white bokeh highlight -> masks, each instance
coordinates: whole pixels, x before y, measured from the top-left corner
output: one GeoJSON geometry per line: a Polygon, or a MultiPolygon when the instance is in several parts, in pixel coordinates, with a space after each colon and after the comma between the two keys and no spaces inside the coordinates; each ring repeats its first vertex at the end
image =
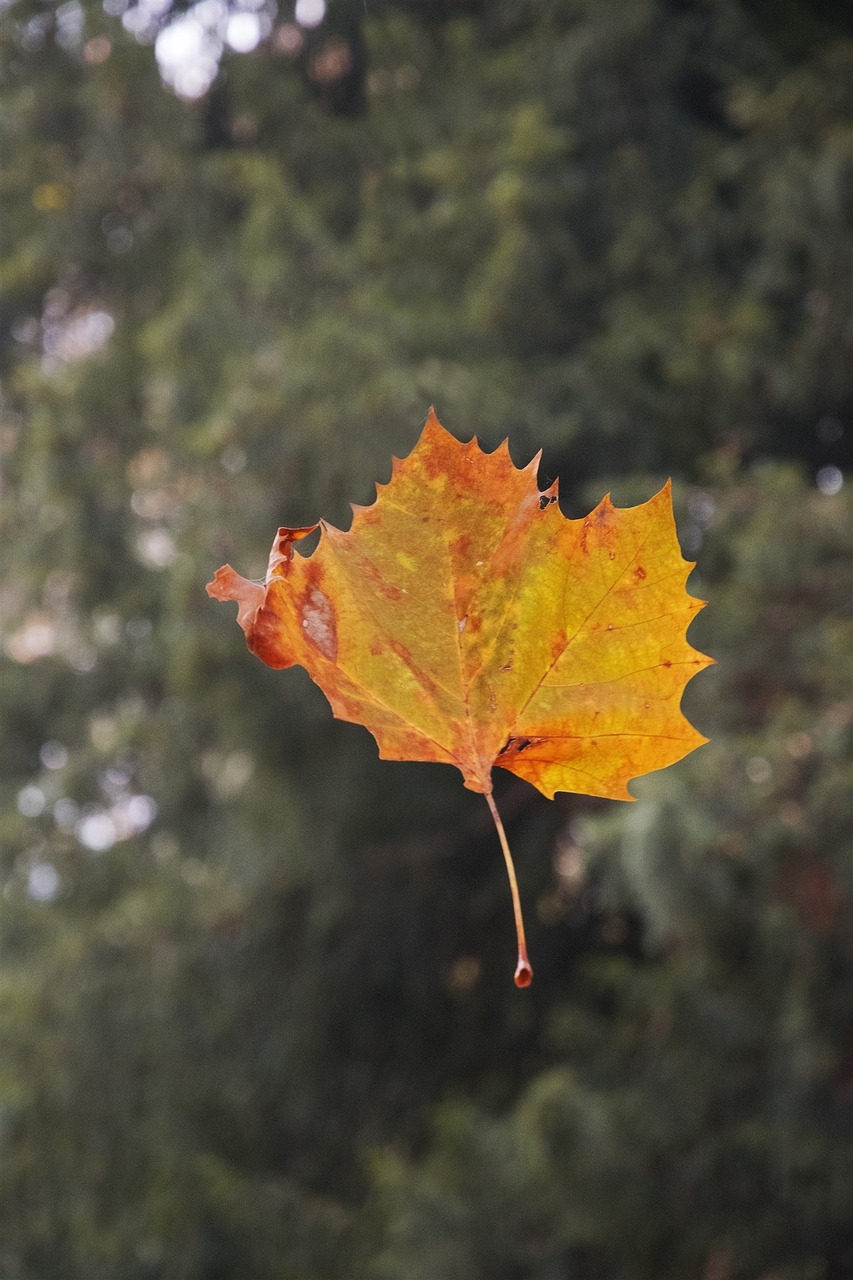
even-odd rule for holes
{"type": "Polygon", "coordinates": [[[325,0],[296,0],[294,14],[295,20],[300,26],[311,29],[321,24],[326,14],[326,5],[325,0]]]}
{"type": "MultiPolygon", "coordinates": [[[[272,30],[275,7],[269,0],[244,0],[237,6],[225,4],[225,0],[200,0],[160,29],[155,41],[155,53],[162,78],[179,96],[187,100],[202,98],[210,88],[218,73],[221,60],[226,48],[238,53],[251,53],[272,30]]],[[[322,5],[323,15],[326,9],[323,0],[308,0],[309,6],[322,5]]]]}

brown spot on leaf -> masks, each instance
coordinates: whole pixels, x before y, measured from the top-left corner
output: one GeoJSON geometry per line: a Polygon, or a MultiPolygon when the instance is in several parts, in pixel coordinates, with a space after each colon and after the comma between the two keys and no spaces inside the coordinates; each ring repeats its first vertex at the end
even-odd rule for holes
{"type": "Polygon", "coordinates": [[[561,629],[552,636],[550,645],[552,662],[556,662],[565,649],[568,639],[565,630],[561,629]]]}
{"type": "Polygon", "coordinates": [[[496,762],[508,768],[506,761],[522,754],[543,741],[541,738],[520,737],[510,736],[498,755],[496,762]]]}
{"type": "Polygon", "coordinates": [[[324,593],[318,587],[312,587],[300,605],[301,626],[306,636],[323,655],[333,663],[337,657],[337,639],[334,613],[331,603],[324,593]]]}

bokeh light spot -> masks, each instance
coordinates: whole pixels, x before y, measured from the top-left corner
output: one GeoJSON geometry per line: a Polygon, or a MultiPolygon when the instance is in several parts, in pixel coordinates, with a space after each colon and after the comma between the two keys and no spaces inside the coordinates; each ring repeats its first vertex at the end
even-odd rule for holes
{"type": "Polygon", "coordinates": [[[301,26],[307,28],[314,28],[322,22],[326,13],[326,5],[325,0],[296,0],[294,13],[295,21],[301,26]]]}
{"type": "Polygon", "coordinates": [[[819,469],[816,476],[816,485],[820,492],[828,496],[833,496],[841,491],[844,480],[843,474],[837,466],[829,465],[819,469]]]}

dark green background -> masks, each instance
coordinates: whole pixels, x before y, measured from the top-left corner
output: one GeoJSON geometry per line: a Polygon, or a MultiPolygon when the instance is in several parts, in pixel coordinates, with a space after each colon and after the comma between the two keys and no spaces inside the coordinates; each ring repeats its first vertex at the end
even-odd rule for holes
{"type": "Polygon", "coordinates": [[[6,1],[0,8],[0,620],[0,1277],[9,1280],[848,1280],[853,1274],[853,925],[851,613],[853,370],[853,12],[845,4],[722,0],[339,1],[294,54],[274,35],[245,57],[227,53],[210,94],[186,103],[161,86],[154,53],[100,7],[6,1]],[[459,438],[509,439],[519,464],[543,446],[542,477],[560,477],[565,512],[583,513],[609,488],[621,504],[644,500],[672,473],[684,552],[699,562],[690,587],[711,600],[690,638],[719,662],[692,684],[684,706],[712,743],[672,769],[635,785],[636,806],[540,794],[506,774],[497,787],[519,870],[537,979],[527,993],[512,987],[513,930],[506,878],[486,807],[447,767],[382,763],[367,732],[338,722],[302,672],[273,673],[249,655],[230,613],[202,590],[219,563],[260,575],[276,525],[347,518],[414,443],[430,402],[459,438]]]}

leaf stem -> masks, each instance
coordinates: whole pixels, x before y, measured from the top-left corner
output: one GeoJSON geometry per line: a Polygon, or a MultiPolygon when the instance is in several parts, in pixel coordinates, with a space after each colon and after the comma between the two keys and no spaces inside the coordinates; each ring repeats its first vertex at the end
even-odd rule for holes
{"type": "Polygon", "coordinates": [[[533,971],[528,959],[523,918],[514,864],[503,824],[491,792],[485,795],[499,838],[510,883],[518,945],[518,959],[514,977],[515,985],[525,989],[532,983],[533,971]]]}

